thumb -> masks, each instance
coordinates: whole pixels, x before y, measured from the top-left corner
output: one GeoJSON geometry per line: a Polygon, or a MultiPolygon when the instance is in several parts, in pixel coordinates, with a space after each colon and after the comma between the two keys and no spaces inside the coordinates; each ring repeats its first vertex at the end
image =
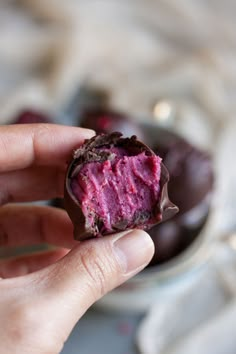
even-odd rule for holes
{"type": "Polygon", "coordinates": [[[71,251],[61,260],[44,270],[47,273],[42,277],[38,271],[41,280],[47,278],[47,282],[43,281],[44,290],[47,300],[47,308],[46,312],[50,319],[55,331],[59,331],[66,339],[78,320],[91,305],[109,291],[116,287],[143,269],[148,264],[152,257],[154,252],[154,246],[150,237],[146,232],[139,230],[133,230],[102,238],[86,241],[81,243],[71,251]]]}
{"type": "Polygon", "coordinates": [[[81,243],[62,259],[51,267],[50,272],[50,286],[54,292],[72,303],[75,301],[79,305],[78,310],[78,315],[82,315],[93,303],[109,291],[116,287],[143,269],[148,264],[152,257],[154,252],[154,246],[150,237],[146,232],[139,230],[135,230],[121,233],[111,236],[87,241],[81,243]]]}
{"type": "Polygon", "coordinates": [[[65,297],[66,300],[79,304],[78,315],[82,315],[93,303],[109,291],[116,287],[143,269],[149,262],[153,256],[154,248],[153,243],[150,237],[146,232],[139,230],[133,230],[102,238],[90,240],[81,243],[66,256],[57,263],[50,267],[50,285],[55,294],[65,297]]]}

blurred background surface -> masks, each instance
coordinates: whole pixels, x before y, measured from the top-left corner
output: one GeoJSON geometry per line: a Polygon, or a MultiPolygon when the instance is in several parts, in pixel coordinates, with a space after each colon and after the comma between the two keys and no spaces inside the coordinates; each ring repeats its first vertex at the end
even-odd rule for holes
{"type": "Polygon", "coordinates": [[[92,309],[78,324],[65,346],[63,353],[100,354],[132,354],[140,352],[146,354],[179,353],[236,354],[236,341],[231,329],[236,325],[235,306],[235,239],[236,169],[234,162],[236,123],[236,41],[235,30],[236,4],[234,0],[204,0],[146,0],[93,1],[79,0],[3,0],[0,4],[0,124],[20,123],[40,117],[41,121],[78,125],[85,119],[84,126],[91,124],[89,109],[93,108],[93,127],[99,129],[99,118],[106,116],[111,127],[124,128],[117,116],[117,111],[124,119],[125,129],[133,133],[138,131],[144,139],[159,151],[163,148],[163,157],[176,178],[180,175],[170,161],[178,161],[189,189],[185,190],[185,195],[198,194],[199,199],[182,200],[184,213],[177,220],[157,230],[157,250],[161,249],[154,264],[138,278],[104,299],[100,304],[100,309],[92,309]],[[179,155],[173,157],[169,137],[163,140],[168,146],[157,145],[164,136],[163,129],[179,135],[177,143],[179,155]],[[127,125],[126,116],[131,116],[133,124],[127,125]],[[193,185],[188,185],[195,175],[197,182],[193,185]],[[214,173],[214,188],[210,180],[214,173]],[[204,172],[197,175],[197,170],[204,172]],[[128,307],[133,314],[127,312],[128,307]]]}

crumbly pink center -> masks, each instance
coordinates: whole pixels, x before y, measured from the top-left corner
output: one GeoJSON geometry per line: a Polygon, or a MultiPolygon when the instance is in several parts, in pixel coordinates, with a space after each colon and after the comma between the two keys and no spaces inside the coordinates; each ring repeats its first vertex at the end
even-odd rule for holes
{"type": "Polygon", "coordinates": [[[79,174],[72,179],[71,187],[75,196],[78,200],[88,223],[93,227],[95,223],[100,222],[102,230],[107,233],[111,232],[115,227],[119,229],[123,222],[129,227],[135,227],[136,223],[139,224],[141,219],[145,223],[151,221],[153,210],[159,199],[160,189],[161,159],[157,156],[148,156],[143,152],[135,156],[124,156],[121,154],[112,160],[108,160],[103,162],[90,162],[86,164],[80,169],[79,174]]]}

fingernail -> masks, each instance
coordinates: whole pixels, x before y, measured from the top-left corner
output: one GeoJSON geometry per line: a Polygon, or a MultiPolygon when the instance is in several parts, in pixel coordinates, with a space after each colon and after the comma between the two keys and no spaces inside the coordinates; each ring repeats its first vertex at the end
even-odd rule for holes
{"type": "Polygon", "coordinates": [[[152,241],[149,235],[145,232],[141,230],[135,230],[120,234],[119,238],[114,242],[114,250],[119,262],[122,266],[125,274],[134,273],[143,268],[149,263],[153,255],[154,251],[154,246],[152,241]]]}
{"type": "Polygon", "coordinates": [[[83,133],[87,135],[86,138],[90,138],[94,136],[96,133],[95,131],[91,129],[83,128],[83,133]]]}

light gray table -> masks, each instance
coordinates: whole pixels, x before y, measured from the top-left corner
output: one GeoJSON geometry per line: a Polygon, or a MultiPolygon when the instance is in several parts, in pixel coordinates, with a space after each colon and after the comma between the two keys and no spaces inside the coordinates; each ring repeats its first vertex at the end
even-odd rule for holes
{"type": "Polygon", "coordinates": [[[139,315],[131,315],[108,313],[104,313],[91,308],[77,324],[65,345],[62,354],[139,354],[135,345],[135,336],[136,330],[141,318],[139,315]]]}

